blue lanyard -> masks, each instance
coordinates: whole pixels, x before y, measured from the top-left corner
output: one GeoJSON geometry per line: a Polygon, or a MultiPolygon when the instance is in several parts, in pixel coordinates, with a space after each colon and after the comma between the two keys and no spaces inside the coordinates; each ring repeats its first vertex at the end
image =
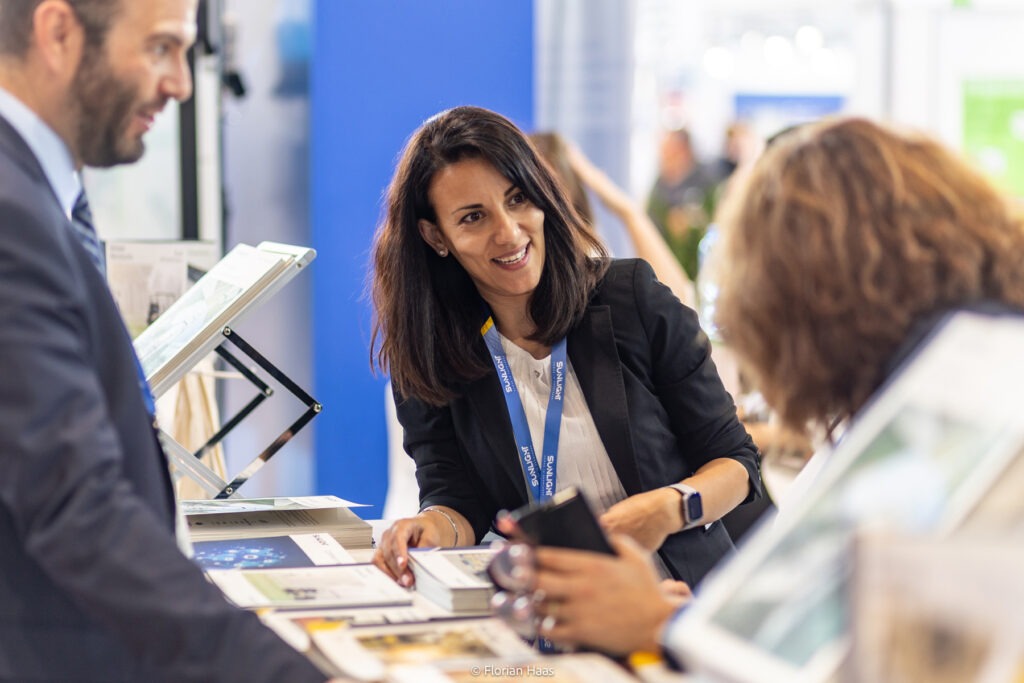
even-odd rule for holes
{"type": "Polygon", "coordinates": [[[562,339],[553,347],[551,355],[551,389],[545,422],[542,461],[538,462],[523,404],[492,318],[488,317],[481,330],[502,387],[524,473],[533,499],[537,502],[542,502],[553,496],[556,490],[558,446],[563,408],[567,367],[566,354],[566,339],[562,339]]]}
{"type": "Polygon", "coordinates": [[[155,421],[156,413],[155,400],[137,355],[133,350],[133,356],[135,363],[138,384],[141,392],[145,408],[151,421],[155,421]]]}

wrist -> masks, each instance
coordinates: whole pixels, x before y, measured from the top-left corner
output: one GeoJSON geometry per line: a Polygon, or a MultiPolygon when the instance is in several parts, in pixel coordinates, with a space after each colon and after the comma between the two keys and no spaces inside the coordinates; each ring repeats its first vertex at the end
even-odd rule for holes
{"type": "Polygon", "coordinates": [[[703,501],[700,492],[685,482],[679,482],[665,487],[675,492],[681,523],[675,530],[685,530],[700,526],[704,518],[703,501]]]}
{"type": "MultiPolygon", "coordinates": [[[[425,519],[430,519],[437,530],[439,539],[452,538],[451,543],[446,547],[458,547],[460,539],[459,527],[453,515],[447,511],[437,506],[429,506],[420,511],[420,516],[425,519]],[[436,513],[429,515],[426,513],[436,513]]],[[[437,545],[444,545],[440,543],[437,545]]]]}

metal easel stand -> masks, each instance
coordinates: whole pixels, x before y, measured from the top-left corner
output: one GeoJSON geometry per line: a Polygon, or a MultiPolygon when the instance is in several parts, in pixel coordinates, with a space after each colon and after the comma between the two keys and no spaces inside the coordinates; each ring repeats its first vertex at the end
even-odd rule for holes
{"type": "Polygon", "coordinates": [[[260,390],[249,402],[230,419],[199,449],[193,454],[164,432],[160,433],[165,452],[180,472],[192,479],[213,498],[222,499],[236,496],[238,489],[270,460],[284,445],[322,410],[322,405],[301,388],[228,326],[222,329],[224,340],[214,351],[260,390]],[[277,437],[238,474],[228,483],[201,461],[202,457],[219,443],[261,403],[273,394],[273,389],[253,372],[227,348],[229,342],[266,372],[306,406],[306,411],[277,437]]]}

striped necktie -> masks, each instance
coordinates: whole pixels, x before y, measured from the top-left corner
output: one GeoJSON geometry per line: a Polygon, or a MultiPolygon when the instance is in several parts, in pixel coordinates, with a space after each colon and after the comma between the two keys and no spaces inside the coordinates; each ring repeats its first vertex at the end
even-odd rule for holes
{"type": "MultiPolygon", "coordinates": [[[[100,273],[105,277],[105,261],[103,249],[96,232],[91,211],[84,189],[78,197],[72,210],[72,218],[71,222],[75,235],[86,250],[100,273]]],[[[152,420],[155,420],[155,402],[137,355],[133,352],[133,359],[135,363],[140,391],[142,395],[146,411],[152,420]]]]}
{"type": "Polygon", "coordinates": [[[102,246],[98,238],[93,221],[92,215],[84,189],[76,200],[72,210],[71,221],[75,234],[100,272],[105,275],[105,260],[102,246]]]}

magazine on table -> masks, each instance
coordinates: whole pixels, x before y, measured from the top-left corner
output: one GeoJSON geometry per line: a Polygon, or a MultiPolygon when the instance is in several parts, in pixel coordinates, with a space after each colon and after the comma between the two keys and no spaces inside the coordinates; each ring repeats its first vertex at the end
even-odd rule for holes
{"type": "Polygon", "coordinates": [[[207,575],[233,603],[244,608],[273,607],[287,609],[304,609],[338,607],[357,607],[411,605],[413,596],[372,564],[347,565],[285,569],[232,569],[207,571],[207,575]]]}
{"type": "Polygon", "coordinates": [[[423,622],[456,618],[451,613],[416,593],[411,593],[412,602],[408,605],[361,608],[332,608],[308,610],[278,610],[261,613],[261,619],[281,637],[299,651],[305,651],[311,646],[310,633],[342,626],[356,627],[381,626],[423,622]]]}
{"type": "Polygon", "coordinates": [[[494,592],[494,585],[487,573],[487,566],[498,550],[485,547],[411,550],[409,555],[417,592],[435,602],[446,610],[457,613],[488,613],[490,599],[494,592]]]}
{"type": "MultiPolygon", "coordinates": [[[[558,683],[635,683],[638,679],[607,657],[596,654],[565,654],[520,660],[507,660],[470,664],[394,665],[388,672],[388,680],[392,683],[512,683],[525,680],[554,681],[558,683]]],[[[671,679],[667,678],[657,680],[682,680],[678,674],[671,679]]]]}
{"type": "Polygon", "coordinates": [[[289,568],[353,564],[357,561],[330,535],[323,533],[202,541],[193,543],[193,561],[204,570],[289,568]]]}
{"type": "Polygon", "coordinates": [[[318,651],[343,674],[363,680],[382,680],[391,666],[407,664],[465,664],[482,667],[488,664],[536,658],[536,652],[505,624],[495,619],[467,619],[381,627],[353,628],[343,626],[315,631],[311,634],[312,641],[318,651]]]}
{"type": "Polygon", "coordinates": [[[350,508],[364,506],[330,495],[320,496],[209,500],[185,500],[180,503],[193,542],[287,535],[299,533],[327,533],[348,549],[364,549],[372,547],[372,526],[357,515],[350,508]]]}

